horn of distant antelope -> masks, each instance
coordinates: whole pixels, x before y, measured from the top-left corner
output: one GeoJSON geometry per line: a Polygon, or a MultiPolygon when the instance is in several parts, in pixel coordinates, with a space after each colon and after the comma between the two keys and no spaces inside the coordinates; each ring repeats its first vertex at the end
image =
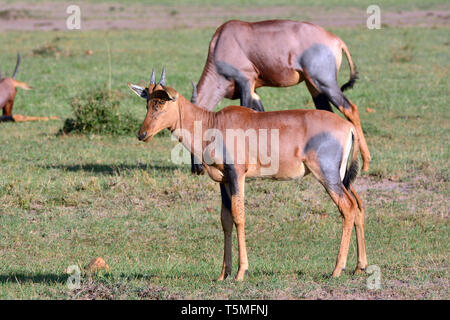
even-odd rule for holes
{"type": "Polygon", "coordinates": [[[14,80],[17,74],[18,70],[21,60],[21,57],[19,52],[17,55],[17,61],[14,72],[13,73],[12,77],[14,80]]]}
{"type": "Polygon", "coordinates": [[[163,68],[161,76],[159,83],[160,84],[164,86],[165,84],[165,68],[163,68]]]}

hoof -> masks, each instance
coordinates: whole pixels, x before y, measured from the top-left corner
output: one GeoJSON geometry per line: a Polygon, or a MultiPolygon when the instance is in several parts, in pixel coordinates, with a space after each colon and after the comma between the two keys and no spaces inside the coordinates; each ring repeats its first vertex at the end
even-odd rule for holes
{"type": "Polygon", "coordinates": [[[243,271],[245,272],[238,272],[238,273],[235,278],[234,280],[237,281],[243,281],[244,279],[244,278],[248,277],[248,270],[243,271]]]}
{"type": "Polygon", "coordinates": [[[355,271],[354,269],[354,274],[357,275],[364,274],[366,269],[364,268],[356,267],[355,271]]]}
{"type": "Polygon", "coordinates": [[[345,271],[345,269],[341,269],[343,270],[334,270],[331,276],[333,278],[337,278],[341,276],[342,271],[345,271]]]}

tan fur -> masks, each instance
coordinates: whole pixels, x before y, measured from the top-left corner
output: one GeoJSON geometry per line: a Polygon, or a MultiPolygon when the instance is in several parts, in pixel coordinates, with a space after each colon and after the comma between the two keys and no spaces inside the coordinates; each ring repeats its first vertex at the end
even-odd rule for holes
{"type": "MultiPolygon", "coordinates": [[[[310,173],[323,184],[342,215],[343,227],[340,247],[333,276],[339,276],[345,267],[352,229],[355,225],[358,248],[358,263],[356,271],[363,271],[367,266],[364,238],[364,210],[360,199],[352,187],[348,190],[342,185],[344,191],[337,193],[328,187],[322,173],[318,157],[314,150],[306,152],[306,145],[311,138],[325,132],[338,141],[344,152],[349,153],[349,134],[354,133],[355,138],[352,162],[358,155],[358,133],[351,123],[330,112],[315,110],[291,110],[271,112],[256,112],[240,106],[229,106],[217,112],[207,111],[194,105],[173,89],[154,84],[148,91],[147,114],[138,134],[141,140],[148,141],[161,130],[168,128],[176,135],[180,128],[194,133],[194,122],[199,120],[202,130],[217,129],[225,138],[229,129],[277,129],[279,133],[279,170],[266,177],[274,179],[296,179],[310,173]]],[[[244,163],[233,163],[232,174],[227,173],[227,168],[223,163],[215,162],[207,164],[203,157],[207,142],[203,141],[201,150],[194,150],[194,141],[191,136],[191,140],[181,138],[183,145],[202,161],[212,179],[223,184],[231,204],[231,211],[222,204],[221,219],[224,235],[224,258],[219,280],[223,280],[231,273],[232,263],[231,236],[233,224],[236,226],[239,252],[239,268],[235,280],[242,280],[248,269],[248,263],[245,236],[245,214],[244,201],[245,179],[251,177],[259,177],[263,165],[259,162],[252,165],[246,152],[244,163]]],[[[245,150],[235,148],[233,156],[236,160],[245,150]]],[[[225,149],[229,150],[230,146],[225,144],[225,149]]]]}

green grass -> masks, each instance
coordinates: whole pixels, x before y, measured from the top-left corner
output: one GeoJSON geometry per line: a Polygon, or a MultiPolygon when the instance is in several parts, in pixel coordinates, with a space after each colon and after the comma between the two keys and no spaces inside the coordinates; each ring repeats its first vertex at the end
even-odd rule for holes
{"type": "MultiPolygon", "coordinates": [[[[191,176],[188,166],[178,166],[170,162],[170,149],[176,144],[167,136],[158,137],[149,144],[140,143],[134,136],[57,135],[64,121],[0,124],[0,298],[145,298],[149,299],[194,298],[295,298],[449,298],[449,191],[449,130],[448,95],[449,81],[448,28],[388,28],[372,31],[361,28],[331,29],[347,43],[360,72],[360,80],[346,95],[360,106],[360,114],[373,159],[370,174],[360,178],[366,188],[361,193],[366,206],[366,238],[369,263],[381,267],[383,286],[379,291],[366,290],[366,276],[352,276],[349,270],[339,279],[330,279],[339,244],[341,225],[339,214],[320,185],[309,176],[301,182],[274,182],[263,180],[248,182],[246,191],[247,241],[251,276],[244,283],[214,282],[221,269],[223,237],[219,218],[220,200],[219,187],[208,178],[191,176]],[[102,256],[111,268],[109,273],[94,275],[83,274],[82,290],[75,292],[67,290],[65,268],[76,263],[84,268],[96,256],[102,256]],[[366,113],[365,107],[376,109],[375,113],[366,113]]],[[[18,93],[14,112],[27,115],[72,117],[71,98],[109,81],[107,41],[111,48],[112,68],[112,89],[123,92],[120,108],[143,120],[146,105],[126,87],[127,82],[148,82],[152,68],[159,70],[166,65],[168,84],[190,98],[190,81],[199,79],[213,29],[94,32],[0,32],[2,71],[14,69],[16,51],[20,49],[23,58],[18,80],[27,81],[36,90],[18,93]],[[32,54],[46,43],[56,43],[63,51],[57,56],[32,54]]],[[[312,100],[302,85],[284,89],[262,89],[258,91],[267,110],[294,108],[313,108],[312,100]]],[[[347,263],[350,271],[356,264],[354,234],[347,263]]],[[[345,59],[339,77],[341,85],[349,78],[345,59]]],[[[234,273],[237,269],[237,247],[234,241],[234,273]]],[[[219,108],[229,104],[230,100],[222,102],[219,108]]]]}

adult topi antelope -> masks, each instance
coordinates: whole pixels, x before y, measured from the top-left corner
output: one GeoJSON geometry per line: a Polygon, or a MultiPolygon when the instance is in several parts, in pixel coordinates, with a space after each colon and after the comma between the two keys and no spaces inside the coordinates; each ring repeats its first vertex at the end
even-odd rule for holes
{"type": "MultiPolygon", "coordinates": [[[[209,46],[208,56],[200,79],[198,83],[198,95],[196,104],[208,110],[212,110],[222,98],[240,99],[240,105],[259,111],[264,111],[260,98],[256,92],[257,88],[265,86],[276,87],[294,86],[304,80],[317,109],[332,111],[330,103],[340,110],[354,125],[359,137],[360,148],[363,160],[363,170],[367,172],[371,158],[362,129],[357,106],[344,96],[342,91],[352,87],[357,77],[357,73],[346,44],[337,36],[316,25],[310,23],[285,20],[274,20],[255,22],[247,22],[235,20],[231,20],[220,26],[213,36],[209,46]],[[339,89],[337,81],[337,73],[340,67],[342,59],[342,50],[346,54],[350,69],[350,80],[339,89]]],[[[193,163],[192,172],[203,173],[202,167],[193,163]]]]}
{"type": "Polygon", "coordinates": [[[229,106],[217,112],[208,111],[196,106],[172,88],[165,85],[165,75],[164,70],[160,82],[155,84],[153,73],[148,89],[129,83],[129,87],[138,95],[146,100],[147,113],[138,134],[139,140],[147,142],[160,131],[167,128],[176,136],[188,150],[201,160],[209,175],[214,181],[219,182],[222,199],[221,220],[225,238],[223,266],[219,281],[231,274],[232,262],[232,229],[234,224],[237,230],[239,254],[239,268],[235,280],[242,280],[248,268],[245,233],[244,188],[246,178],[258,177],[262,176],[280,180],[299,179],[310,172],[322,184],[338,208],[343,218],[342,238],[333,276],[338,277],[345,267],[352,229],[355,225],[357,245],[357,266],[355,272],[360,272],[367,267],[364,234],[364,209],[361,201],[351,184],[358,174],[358,141],[359,137],[354,125],[333,113],[319,110],[291,110],[268,112],[259,112],[240,106],[229,106]],[[270,150],[271,161],[276,161],[275,170],[267,171],[267,153],[260,150],[270,150]],[[251,134],[240,139],[235,132],[258,132],[256,140],[250,138],[251,134]],[[204,132],[204,138],[198,139],[192,133],[197,130],[204,132]],[[255,147],[259,148],[258,152],[250,154],[249,150],[255,147]],[[265,137],[270,133],[271,137],[264,146],[265,137]],[[247,137],[250,143],[245,144],[247,137]]]}
{"type": "Polygon", "coordinates": [[[33,89],[26,83],[15,80],[21,60],[19,52],[17,58],[15,69],[11,77],[4,78],[0,70],[0,109],[3,109],[3,114],[0,118],[0,121],[15,121],[12,112],[13,107],[15,98],[17,92],[17,88],[21,88],[27,90],[33,89]]]}
{"type": "Polygon", "coordinates": [[[12,121],[16,122],[33,121],[39,121],[56,120],[60,117],[44,117],[26,116],[18,114],[14,115],[12,113],[14,103],[17,92],[17,88],[28,90],[33,88],[26,83],[19,81],[15,79],[20,65],[21,59],[19,52],[17,58],[15,69],[11,77],[3,77],[1,70],[0,73],[0,109],[3,109],[3,114],[0,118],[0,122],[12,121]]]}

